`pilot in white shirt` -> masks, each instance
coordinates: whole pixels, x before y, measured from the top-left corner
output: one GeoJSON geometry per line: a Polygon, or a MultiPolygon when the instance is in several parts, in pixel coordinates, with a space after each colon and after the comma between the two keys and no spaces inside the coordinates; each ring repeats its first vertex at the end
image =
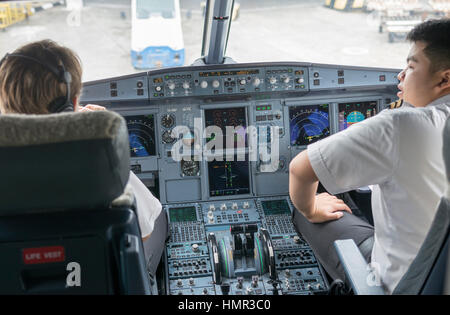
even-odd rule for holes
{"type": "Polygon", "coordinates": [[[391,294],[418,252],[432,223],[440,199],[444,194],[447,183],[442,152],[442,134],[445,123],[450,113],[450,38],[446,36],[450,31],[450,21],[445,19],[422,23],[413,29],[407,38],[413,42],[407,61],[408,65],[398,76],[400,83],[398,96],[411,105],[392,110],[385,110],[373,117],[353,125],[345,130],[311,145],[292,160],[290,167],[290,194],[293,202],[299,211],[294,212],[294,225],[311,245],[327,272],[334,278],[346,279],[333,245],[336,239],[353,239],[366,259],[374,268],[387,292],[391,294]],[[372,204],[374,227],[352,214],[350,208],[341,200],[326,193],[315,195],[319,180],[328,192],[334,194],[351,190],[362,186],[373,185],[372,204]]]}

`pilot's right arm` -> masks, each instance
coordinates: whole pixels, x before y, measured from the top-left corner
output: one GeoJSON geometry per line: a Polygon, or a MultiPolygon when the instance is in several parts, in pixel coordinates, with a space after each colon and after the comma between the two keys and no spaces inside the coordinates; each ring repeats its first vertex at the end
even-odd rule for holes
{"type": "Polygon", "coordinates": [[[162,210],[162,206],[159,200],[155,197],[153,195],[137,176],[132,172],[130,171],[129,183],[133,190],[136,201],[137,209],[137,215],[140,228],[143,240],[146,240],[151,234],[154,228],[155,222],[162,210]]]}

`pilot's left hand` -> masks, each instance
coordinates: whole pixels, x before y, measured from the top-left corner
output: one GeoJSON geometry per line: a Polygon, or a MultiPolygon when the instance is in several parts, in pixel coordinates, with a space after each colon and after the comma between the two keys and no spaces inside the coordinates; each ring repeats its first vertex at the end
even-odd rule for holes
{"type": "Polygon", "coordinates": [[[78,106],[78,112],[96,111],[102,110],[106,110],[106,108],[102,106],[93,104],[88,104],[84,106],[78,106]]]}

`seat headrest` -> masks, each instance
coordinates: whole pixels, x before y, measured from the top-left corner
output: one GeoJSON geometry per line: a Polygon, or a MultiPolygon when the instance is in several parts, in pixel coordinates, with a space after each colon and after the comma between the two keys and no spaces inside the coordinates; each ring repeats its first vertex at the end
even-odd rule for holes
{"type": "Polygon", "coordinates": [[[129,149],[127,128],[124,118],[117,114],[107,111],[93,111],[95,112],[72,113],[45,115],[0,115],[0,215],[40,211],[49,211],[69,209],[88,209],[109,206],[111,202],[123,192],[129,177],[129,149]]]}

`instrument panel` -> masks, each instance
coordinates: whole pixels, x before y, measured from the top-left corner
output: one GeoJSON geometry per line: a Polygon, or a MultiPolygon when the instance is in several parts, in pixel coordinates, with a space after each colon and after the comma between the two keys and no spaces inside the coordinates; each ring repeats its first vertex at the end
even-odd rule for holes
{"type": "Polygon", "coordinates": [[[81,103],[96,103],[122,114],[126,120],[129,133],[131,168],[159,199],[168,215],[171,235],[166,245],[165,264],[165,285],[167,294],[259,295],[264,294],[325,294],[328,290],[327,277],[308,244],[294,227],[291,218],[294,208],[288,196],[289,161],[309,145],[375,115],[396,99],[398,70],[301,63],[254,63],[183,67],[155,70],[144,73],[85,83],[81,103]]]}

